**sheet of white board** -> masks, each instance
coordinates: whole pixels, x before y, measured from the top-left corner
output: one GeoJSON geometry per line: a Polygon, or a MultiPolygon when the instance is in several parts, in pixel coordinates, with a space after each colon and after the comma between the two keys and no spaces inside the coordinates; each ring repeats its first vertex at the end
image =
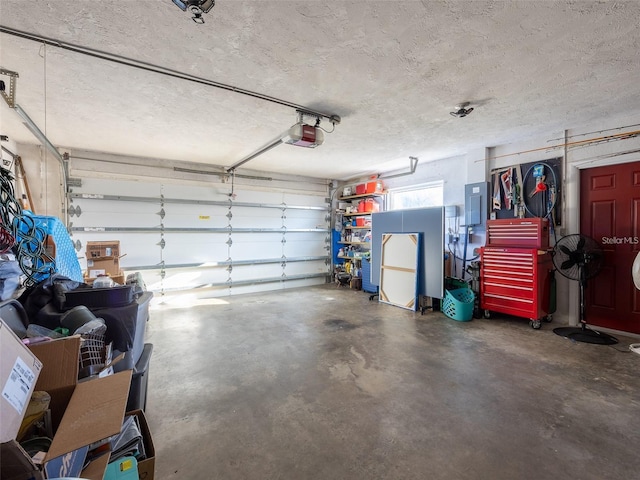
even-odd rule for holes
{"type": "Polygon", "coordinates": [[[382,235],[388,233],[419,233],[421,238],[420,247],[420,256],[418,278],[418,294],[439,299],[444,298],[444,254],[445,250],[444,239],[444,226],[445,218],[444,207],[431,207],[429,208],[421,208],[380,212],[372,214],[371,267],[370,279],[372,285],[380,287],[380,264],[382,235]]]}
{"type": "Polygon", "coordinates": [[[379,301],[415,311],[417,307],[418,275],[418,266],[420,237],[418,233],[391,233],[383,235],[380,274],[380,282],[379,301]]]}

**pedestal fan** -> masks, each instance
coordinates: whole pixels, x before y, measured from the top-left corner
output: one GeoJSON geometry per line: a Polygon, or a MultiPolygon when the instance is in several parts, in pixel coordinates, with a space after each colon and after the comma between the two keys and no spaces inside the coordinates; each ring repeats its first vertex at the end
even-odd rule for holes
{"type": "Polygon", "coordinates": [[[560,327],[552,330],[558,335],[580,342],[604,345],[612,345],[618,343],[617,339],[611,335],[588,328],[585,316],[585,307],[584,292],[587,284],[587,280],[596,276],[602,267],[604,256],[602,250],[595,240],[582,234],[572,234],[561,238],[554,247],[552,258],[555,267],[563,276],[579,282],[579,311],[580,327],[560,327]]]}

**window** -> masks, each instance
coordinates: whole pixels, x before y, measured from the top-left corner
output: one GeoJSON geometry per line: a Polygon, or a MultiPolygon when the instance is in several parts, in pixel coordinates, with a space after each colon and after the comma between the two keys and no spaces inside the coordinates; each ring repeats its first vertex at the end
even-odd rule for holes
{"type": "Polygon", "coordinates": [[[410,187],[405,187],[389,190],[388,194],[389,204],[389,210],[395,210],[415,208],[438,207],[443,206],[443,181],[439,181],[418,185],[414,185],[410,187]]]}

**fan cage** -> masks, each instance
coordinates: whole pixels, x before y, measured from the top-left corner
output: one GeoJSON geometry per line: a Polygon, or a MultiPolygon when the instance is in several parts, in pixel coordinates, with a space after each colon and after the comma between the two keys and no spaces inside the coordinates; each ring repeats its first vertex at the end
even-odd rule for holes
{"type": "Polygon", "coordinates": [[[552,258],[556,270],[568,279],[577,281],[584,280],[591,278],[598,274],[602,266],[603,254],[601,247],[593,238],[580,234],[572,234],[563,237],[558,241],[554,247],[552,258]],[[578,259],[572,258],[573,254],[577,254],[581,252],[582,258],[578,259]],[[570,267],[564,266],[566,262],[573,262],[570,267]],[[583,278],[581,276],[581,270],[585,270],[582,272],[583,278]],[[566,248],[570,253],[565,252],[566,248]]]}

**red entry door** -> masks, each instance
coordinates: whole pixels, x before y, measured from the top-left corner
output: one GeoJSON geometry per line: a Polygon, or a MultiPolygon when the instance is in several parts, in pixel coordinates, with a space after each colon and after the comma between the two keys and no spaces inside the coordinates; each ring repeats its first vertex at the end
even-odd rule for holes
{"type": "Polygon", "coordinates": [[[586,310],[585,315],[587,324],[609,328],[632,333],[640,334],[640,292],[635,287],[631,276],[632,264],[640,248],[640,161],[623,164],[581,170],[581,209],[580,232],[593,238],[599,243],[605,254],[603,267],[598,275],[588,281],[585,294],[586,310]]]}

